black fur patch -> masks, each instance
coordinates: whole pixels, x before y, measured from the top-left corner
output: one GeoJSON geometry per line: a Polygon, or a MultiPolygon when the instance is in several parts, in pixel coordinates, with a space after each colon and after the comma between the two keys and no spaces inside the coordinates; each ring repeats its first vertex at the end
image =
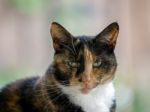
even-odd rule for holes
{"type": "Polygon", "coordinates": [[[82,107],[77,106],[70,102],[70,101],[67,95],[63,93],[62,92],[59,88],[56,88],[55,90],[47,88],[47,90],[49,97],[50,100],[53,101],[54,104],[59,105],[59,111],[62,112],[85,112],[80,108],[82,107]]]}
{"type": "Polygon", "coordinates": [[[110,109],[110,112],[115,112],[116,108],[116,98],[115,100],[114,98],[113,103],[110,109]]]}

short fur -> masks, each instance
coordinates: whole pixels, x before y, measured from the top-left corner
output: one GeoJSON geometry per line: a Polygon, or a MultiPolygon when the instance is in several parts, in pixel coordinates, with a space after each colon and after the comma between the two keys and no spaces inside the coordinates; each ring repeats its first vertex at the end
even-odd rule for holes
{"type": "Polygon", "coordinates": [[[119,27],[117,23],[112,23],[99,34],[96,36],[91,37],[89,36],[81,36],[75,37],[68,32],[67,30],[57,23],[53,22],[50,30],[53,42],[55,53],[53,62],[46,72],[44,76],[40,77],[32,77],[27,79],[19,80],[13,83],[9,84],[0,90],[0,112],[115,112],[116,104],[115,97],[115,93],[112,82],[113,77],[116,70],[117,64],[115,56],[114,51],[119,30],[119,27]]]}

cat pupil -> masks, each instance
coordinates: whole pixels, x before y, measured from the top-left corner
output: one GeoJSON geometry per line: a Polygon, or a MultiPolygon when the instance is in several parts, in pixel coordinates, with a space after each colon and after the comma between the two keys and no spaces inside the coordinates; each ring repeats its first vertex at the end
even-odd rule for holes
{"type": "Polygon", "coordinates": [[[101,64],[101,60],[99,60],[93,63],[93,67],[99,67],[101,64]]]}
{"type": "MultiPolygon", "coordinates": [[[[80,65],[80,63],[76,62],[70,62],[72,61],[68,62],[68,65],[72,67],[79,67],[80,65]]],[[[101,60],[100,60],[98,61],[97,61],[93,63],[93,67],[100,67],[101,63],[101,60]]]]}
{"type": "MultiPolygon", "coordinates": [[[[72,61],[68,62],[68,65],[72,67],[79,67],[80,65],[80,63],[72,61]]],[[[98,60],[93,63],[93,67],[100,67],[101,63],[101,60],[98,60]]]]}
{"type": "Polygon", "coordinates": [[[75,67],[79,67],[80,64],[77,62],[71,62],[71,60],[68,64],[70,65],[68,66],[75,67]]]}

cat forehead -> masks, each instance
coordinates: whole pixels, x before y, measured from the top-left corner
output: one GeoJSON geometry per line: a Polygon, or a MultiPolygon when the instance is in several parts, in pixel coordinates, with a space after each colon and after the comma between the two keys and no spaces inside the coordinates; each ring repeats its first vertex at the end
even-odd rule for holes
{"type": "Polygon", "coordinates": [[[95,37],[85,36],[79,36],[74,38],[76,38],[75,44],[78,48],[79,49],[83,49],[81,50],[92,47],[93,46],[92,43],[92,39],[95,37]]]}
{"type": "Polygon", "coordinates": [[[76,37],[76,39],[75,46],[77,51],[81,53],[78,54],[84,54],[85,49],[92,53],[94,56],[94,54],[97,55],[101,54],[103,51],[107,51],[107,47],[102,43],[98,42],[97,44],[94,40],[96,38],[92,36],[80,36],[76,37]]]}
{"type": "Polygon", "coordinates": [[[76,37],[76,40],[74,44],[75,44],[76,49],[78,52],[78,54],[82,54],[83,55],[85,50],[88,50],[90,53],[90,49],[89,48],[93,46],[89,44],[91,43],[89,42],[93,39],[92,38],[85,36],[80,36],[76,37]]]}
{"type": "Polygon", "coordinates": [[[76,38],[78,42],[82,43],[83,44],[87,44],[87,42],[93,41],[91,40],[95,38],[96,37],[90,36],[77,36],[76,38]]]}

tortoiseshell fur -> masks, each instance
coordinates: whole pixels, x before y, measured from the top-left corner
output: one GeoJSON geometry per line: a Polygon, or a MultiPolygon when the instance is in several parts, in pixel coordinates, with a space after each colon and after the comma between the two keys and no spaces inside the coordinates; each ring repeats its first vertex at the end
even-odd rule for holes
{"type": "MultiPolygon", "coordinates": [[[[77,85],[82,87],[86,83],[85,80],[89,80],[86,78],[89,77],[90,83],[88,86],[90,85],[90,89],[86,88],[83,89],[83,92],[87,92],[86,90],[90,91],[91,90],[99,85],[102,85],[113,80],[114,74],[116,70],[117,64],[114,52],[116,41],[119,29],[118,23],[113,23],[105,29],[98,35],[94,37],[87,36],[83,36],[75,37],[73,36],[60,25],[57,23],[53,22],[51,28],[51,35],[53,40],[53,44],[55,51],[53,63],[49,67],[44,76],[40,77],[33,77],[17,81],[7,85],[0,90],[0,112],[84,112],[82,107],[78,106],[71,102],[67,94],[63,93],[61,89],[58,85],[68,86],[72,86],[77,85]],[[101,65],[95,68],[91,68],[90,63],[95,63],[98,59],[101,60],[101,65]],[[70,62],[78,62],[80,65],[76,67],[73,67],[68,64],[70,62]]],[[[110,108],[110,112],[115,112],[116,104],[115,98],[113,101],[114,102],[110,108]]]]}

